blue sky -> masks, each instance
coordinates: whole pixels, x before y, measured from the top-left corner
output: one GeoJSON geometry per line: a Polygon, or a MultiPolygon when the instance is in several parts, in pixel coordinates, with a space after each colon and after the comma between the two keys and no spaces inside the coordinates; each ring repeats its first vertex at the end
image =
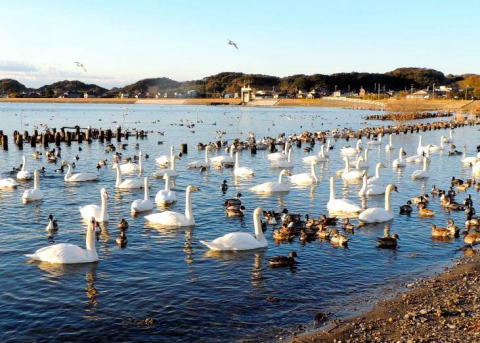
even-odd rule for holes
{"type": "Polygon", "coordinates": [[[124,1],[120,0],[46,1],[38,0],[8,1],[0,0],[0,78],[13,77],[30,86],[38,86],[58,80],[73,79],[96,83],[106,87],[121,86],[141,78],[165,76],[178,80],[196,79],[223,71],[234,71],[282,76],[297,74],[330,73],[356,71],[385,72],[401,66],[431,67],[448,74],[479,73],[480,49],[478,42],[480,27],[478,20],[480,1],[368,1],[283,1],[151,0],[124,1]],[[87,74],[74,65],[73,61],[81,61],[87,68],[87,74]],[[226,43],[230,39],[238,43],[239,51],[226,43]]]}

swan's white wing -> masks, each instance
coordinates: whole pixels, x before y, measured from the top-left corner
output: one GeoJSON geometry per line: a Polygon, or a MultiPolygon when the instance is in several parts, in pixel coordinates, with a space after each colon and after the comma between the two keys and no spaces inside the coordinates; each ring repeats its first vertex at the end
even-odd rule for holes
{"type": "Polygon", "coordinates": [[[392,219],[393,215],[387,211],[383,208],[376,207],[374,208],[369,208],[362,212],[359,216],[359,220],[363,222],[370,223],[378,223],[388,221],[392,219]]]}
{"type": "Polygon", "coordinates": [[[267,246],[266,242],[261,242],[256,239],[252,234],[244,232],[232,232],[234,233],[229,233],[210,242],[202,241],[200,242],[213,250],[233,251],[240,250],[248,250],[261,248],[267,246]]]}
{"type": "Polygon", "coordinates": [[[144,183],[142,180],[138,179],[127,179],[123,181],[122,181],[118,188],[123,189],[130,189],[143,188],[144,184],[144,183]]]}
{"type": "Polygon", "coordinates": [[[131,205],[131,210],[137,212],[148,211],[152,209],[153,209],[153,204],[150,200],[138,199],[134,201],[133,201],[131,205]]]}
{"type": "Polygon", "coordinates": [[[77,173],[70,176],[72,177],[68,178],[68,181],[73,182],[88,181],[92,181],[97,179],[97,175],[89,173],[77,173]]]}
{"type": "Polygon", "coordinates": [[[86,219],[90,219],[93,217],[96,219],[100,217],[101,211],[101,207],[97,205],[91,204],[79,208],[81,216],[81,217],[86,219]]]}
{"type": "Polygon", "coordinates": [[[361,208],[353,202],[347,199],[333,199],[328,202],[327,205],[328,210],[332,212],[360,212],[361,208]]]}
{"type": "Polygon", "coordinates": [[[26,256],[35,260],[48,262],[51,263],[59,263],[63,264],[74,263],[78,263],[93,262],[88,258],[86,250],[83,249],[75,245],[63,243],[38,249],[34,254],[26,256]]]}
{"type": "Polygon", "coordinates": [[[169,191],[161,190],[156,194],[155,198],[155,202],[160,202],[158,203],[167,202],[176,202],[177,200],[175,191],[169,191]]]}
{"type": "Polygon", "coordinates": [[[145,217],[146,220],[152,223],[158,224],[166,226],[188,226],[189,224],[185,216],[182,214],[172,211],[164,211],[166,212],[157,213],[146,216],[145,217]]]}

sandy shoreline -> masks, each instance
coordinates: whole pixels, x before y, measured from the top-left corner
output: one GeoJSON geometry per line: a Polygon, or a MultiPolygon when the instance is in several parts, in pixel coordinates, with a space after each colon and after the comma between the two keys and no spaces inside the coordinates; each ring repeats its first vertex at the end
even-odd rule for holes
{"type": "Polygon", "coordinates": [[[421,279],[407,285],[407,290],[390,300],[381,301],[371,310],[352,318],[332,321],[324,330],[317,331],[300,335],[292,339],[290,343],[357,342],[480,342],[480,256],[469,250],[467,254],[475,254],[469,257],[462,258],[450,268],[446,268],[443,273],[429,278],[421,279]]]}
{"type": "MultiPolygon", "coordinates": [[[[355,100],[349,101],[340,99],[335,100],[325,98],[323,99],[273,99],[259,100],[251,102],[245,106],[259,107],[257,106],[282,107],[329,107],[370,110],[407,111],[446,111],[480,113],[480,101],[462,100],[447,100],[443,99],[421,100],[394,99],[375,101],[369,101],[355,100]]],[[[213,98],[209,99],[199,98],[173,99],[141,99],[129,98],[125,99],[115,98],[90,98],[86,99],[82,98],[0,98],[0,103],[69,103],[98,104],[142,104],[165,105],[192,105],[243,106],[239,99],[223,99],[213,98]]]]}

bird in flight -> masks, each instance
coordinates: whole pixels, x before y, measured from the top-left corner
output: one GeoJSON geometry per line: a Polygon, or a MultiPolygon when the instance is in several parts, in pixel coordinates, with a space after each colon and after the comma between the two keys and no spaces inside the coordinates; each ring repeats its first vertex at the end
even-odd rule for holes
{"type": "Polygon", "coordinates": [[[238,47],[236,43],[231,40],[230,41],[229,39],[228,44],[234,46],[238,51],[238,47]]]}
{"type": "Polygon", "coordinates": [[[76,67],[82,68],[86,73],[87,71],[87,70],[84,65],[80,62],[73,62],[78,66],[76,67]]]}

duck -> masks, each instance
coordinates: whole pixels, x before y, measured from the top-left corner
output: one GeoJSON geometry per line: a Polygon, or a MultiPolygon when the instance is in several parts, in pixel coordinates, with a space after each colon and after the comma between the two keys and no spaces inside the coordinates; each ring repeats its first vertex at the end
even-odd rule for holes
{"type": "Polygon", "coordinates": [[[185,212],[184,214],[172,211],[166,211],[152,214],[145,216],[146,221],[151,224],[160,225],[164,227],[171,227],[194,226],[195,222],[192,210],[191,193],[197,191],[201,190],[197,187],[192,185],[188,185],[186,189],[185,212]]]}
{"type": "Polygon", "coordinates": [[[397,159],[395,159],[392,163],[392,167],[395,168],[401,168],[406,167],[406,164],[403,158],[403,156],[405,153],[403,147],[401,147],[399,151],[399,155],[397,159]]]}
{"type": "Polygon", "coordinates": [[[190,169],[198,169],[203,167],[205,168],[209,168],[210,166],[210,162],[209,157],[208,155],[211,148],[212,147],[208,146],[205,149],[205,157],[203,161],[201,160],[194,161],[187,164],[187,168],[190,169]]]}
{"type": "Polygon", "coordinates": [[[51,263],[52,264],[68,264],[91,263],[99,260],[95,245],[95,234],[94,234],[96,223],[93,217],[87,229],[86,240],[86,248],[84,249],[76,245],[65,243],[63,243],[52,245],[39,249],[32,254],[26,254],[25,256],[33,260],[51,263]]]}
{"type": "Polygon", "coordinates": [[[288,256],[276,256],[268,259],[269,266],[272,267],[294,267],[296,264],[296,260],[294,259],[298,257],[295,251],[291,251],[288,256]]]}
{"type": "Polygon", "coordinates": [[[291,176],[291,173],[286,169],[285,169],[280,172],[279,177],[277,182],[273,181],[269,182],[266,182],[256,186],[250,188],[250,191],[254,193],[264,194],[268,194],[280,192],[288,192],[290,189],[290,185],[288,182],[284,182],[283,176],[291,176]]]}
{"type": "Polygon", "coordinates": [[[289,241],[294,238],[294,231],[293,227],[286,225],[281,225],[283,226],[279,229],[273,231],[273,238],[276,242],[280,242],[289,241]]]}
{"type": "Polygon", "coordinates": [[[173,203],[177,201],[176,192],[170,189],[170,176],[166,173],[163,178],[164,178],[165,182],[165,186],[163,190],[159,190],[156,195],[155,198],[155,203],[158,205],[167,205],[173,203]]]}
{"type": "Polygon", "coordinates": [[[120,230],[119,236],[116,238],[116,242],[119,247],[121,248],[125,248],[128,242],[128,241],[125,230],[120,230]]]}
{"type": "Polygon", "coordinates": [[[330,233],[330,242],[335,245],[340,246],[346,246],[349,240],[347,236],[340,234],[337,229],[332,229],[330,233]]]}
{"type": "Polygon", "coordinates": [[[304,173],[296,174],[289,176],[289,178],[290,182],[297,185],[306,186],[311,185],[318,184],[319,180],[316,174],[315,168],[316,164],[312,162],[310,170],[311,168],[310,173],[304,173]]]}
{"type": "Polygon", "coordinates": [[[31,172],[26,170],[27,166],[27,160],[25,155],[23,155],[22,158],[23,161],[21,169],[17,174],[16,176],[17,180],[28,180],[32,179],[32,174],[31,172]]]}
{"type": "Polygon", "coordinates": [[[211,250],[218,251],[240,251],[258,249],[267,247],[268,243],[263,234],[260,217],[263,213],[263,208],[259,207],[254,210],[253,216],[254,228],[254,235],[246,232],[232,232],[211,241],[207,241],[201,240],[200,242],[211,250]]]}
{"type": "Polygon", "coordinates": [[[72,174],[72,166],[69,162],[65,162],[61,165],[65,165],[68,167],[67,172],[65,175],[64,180],[66,182],[78,182],[95,181],[98,179],[97,175],[92,173],[78,173],[72,174]]]}
{"type": "Polygon", "coordinates": [[[152,210],[154,206],[152,201],[149,198],[149,190],[148,177],[144,177],[144,199],[137,199],[132,202],[131,207],[131,212],[135,214],[138,213],[152,210]]]}
{"type": "Polygon", "coordinates": [[[225,210],[227,217],[243,217],[245,212],[245,207],[242,205],[238,206],[229,206],[225,208],[225,210]]]}
{"type": "Polygon", "coordinates": [[[476,232],[471,232],[473,233],[468,233],[468,234],[464,236],[464,243],[471,245],[471,246],[475,244],[480,242],[480,233],[476,232]]]}
{"type": "Polygon", "coordinates": [[[12,178],[2,178],[4,179],[0,179],[0,189],[12,189],[18,187],[18,182],[12,178]]]}
{"type": "Polygon", "coordinates": [[[325,240],[329,239],[330,235],[330,231],[328,230],[327,230],[326,226],[320,224],[319,229],[317,232],[317,237],[321,240],[325,240]]]}
{"type": "Polygon", "coordinates": [[[425,204],[429,203],[430,200],[428,194],[425,194],[417,196],[411,198],[411,200],[413,203],[419,205],[417,204],[425,203],[425,204]]]}
{"type": "Polygon", "coordinates": [[[409,215],[412,211],[412,207],[411,205],[412,203],[409,199],[404,205],[400,206],[400,214],[403,215],[409,215]]]}
{"type": "Polygon", "coordinates": [[[350,222],[349,218],[345,218],[343,221],[342,226],[343,229],[348,232],[353,232],[355,228],[355,225],[350,222]]]}
{"type": "Polygon", "coordinates": [[[419,204],[418,212],[420,217],[432,217],[436,214],[435,213],[433,210],[429,209],[427,209],[425,204],[424,203],[420,203],[422,204],[419,204]]]}
{"type": "Polygon", "coordinates": [[[421,170],[416,170],[413,172],[411,176],[412,180],[419,180],[429,178],[429,173],[427,170],[428,163],[426,157],[424,157],[423,162],[423,169],[421,170]]]}
{"type": "Polygon", "coordinates": [[[131,189],[136,189],[143,188],[144,186],[144,181],[139,178],[133,178],[122,180],[122,175],[121,170],[118,164],[119,163],[114,163],[113,167],[116,169],[116,177],[115,188],[120,189],[128,190],[131,189]]]}
{"type": "Polygon", "coordinates": [[[385,207],[383,208],[375,207],[366,209],[359,214],[359,220],[364,223],[378,223],[385,222],[389,221],[393,219],[393,214],[391,206],[391,192],[394,191],[398,192],[397,186],[390,184],[386,187],[385,194],[385,207]]]}
{"type": "Polygon", "coordinates": [[[236,177],[245,177],[254,176],[255,173],[253,169],[248,167],[244,167],[240,166],[239,159],[239,154],[238,150],[235,154],[235,162],[233,172],[236,177]]]}
{"type": "Polygon", "coordinates": [[[398,234],[391,235],[390,233],[390,229],[387,225],[384,230],[384,236],[382,237],[377,237],[376,242],[377,240],[377,248],[381,248],[394,249],[397,247],[399,236],[398,234]]]}
{"type": "Polygon", "coordinates": [[[346,199],[336,199],[335,194],[334,182],[334,178],[330,176],[330,196],[329,200],[327,204],[327,208],[330,214],[345,214],[355,216],[359,214],[362,210],[360,206],[356,205],[353,201],[346,199]]]}
{"type": "Polygon", "coordinates": [[[97,223],[104,223],[109,221],[109,215],[107,211],[107,202],[109,195],[105,188],[101,188],[100,191],[101,204],[100,206],[93,204],[83,206],[79,209],[81,217],[86,220],[94,218],[97,223]]]}
{"type": "Polygon", "coordinates": [[[449,237],[458,237],[458,227],[453,224],[453,220],[449,218],[449,222],[447,228],[439,227],[434,224],[431,225],[432,229],[432,234],[431,232],[432,237],[438,237],[442,238],[449,237]]]}
{"type": "Polygon", "coordinates": [[[49,220],[49,222],[45,229],[47,232],[51,234],[58,231],[58,225],[57,221],[52,217],[54,216],[50,214],[48,218],[49,220]]]}
{"type": "Polygon", "coordinates": [[[34,201],[40,201],[45,197],[41,189],[40,191],[39,171],[35,169],[34,174],[34,186],[32,189],[28,189],[23,192],[22,196],[22,200],[25,204],[26,203],[34,201]]]}
{"type": "Polygon", "coordinates": [[[476,227],[480,226],[480,218],[471,216],[467,217],[467,218],[465,222],[465,226],[468,230],[468,228],[476,227]]]}
{"type": "Polygon", "coordinates": [[[228,189],[228,187],[227,180],[223,180],[223,183],[221,185],[221,190],[224,194],[228,189]]]}
{"type": "Polygon", "coordinates": [[[124,231],[128,229],[129,227],[129,225],[127,221],[123,218],[122,218],[117,225],[117,228],[118,226],[119,230],[124,231]]]}

